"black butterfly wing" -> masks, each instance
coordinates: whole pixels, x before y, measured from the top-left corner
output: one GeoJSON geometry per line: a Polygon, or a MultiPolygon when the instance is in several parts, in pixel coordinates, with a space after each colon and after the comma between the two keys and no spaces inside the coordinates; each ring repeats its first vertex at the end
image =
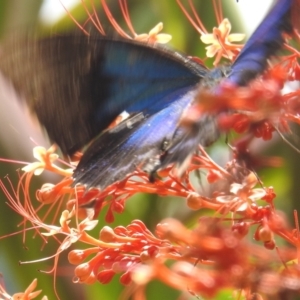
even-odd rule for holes
{"type": "Polygon", "coordinates": [[[64,154],[72,154],[89,142],[102,131],[124,110],[130,113],[142,112],[146,115],[151,115],[169,105],[174,99],[165,96],[180,88],[194,86],[206,72],[204,68],[190,59],[178,53],[169,51],[162,47],[154,47],[126,40],[115,39],[98,36],[94,37],[77,34],[72,35],[58,35],[38,40],[30,39],[15,39],[1,49],[0,69],[5,76],[9,78],[18,92],[23,96],[46,130],[51,140],[58,144],[64,154]]]}
{"type": "Polygon", "coordinates": [[[171,94],[176,100],[169,105],[152,116],[148,116],[141,113],[134,116],[124,121],[116,127],[104,133],[88,148],[74,173],[75,182],[79,182],[85,184],[89,187],[95,186],[103,188],[123,178],[138,167],[145,168],[145,165],[159,158],[163,151],[164,143],[166,140],[171,139],[180,117],[184,108],[192,101],[195,91],[189,91],[189,89],[183,89],[171,94]]]}
{"type": "Polygon", "coordinates": [[[273,55],[282,47],[284,42],[283,33],[291,33],[293,28],[292,25],[292,8],[295,0],[278,0],[262,22],[255,31],[246,44],[232,66],[232,71],[229,77],[230,81],[238,85],[245,85],[252,79],[263,72],[267,65],[267,60],[273,55]]]}

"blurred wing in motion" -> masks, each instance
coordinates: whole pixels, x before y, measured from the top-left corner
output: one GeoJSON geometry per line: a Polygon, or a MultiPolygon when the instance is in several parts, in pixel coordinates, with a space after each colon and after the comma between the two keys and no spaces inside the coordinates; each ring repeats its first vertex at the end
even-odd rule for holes
{"type": "Polygon", "coordinates": [[[0,69],[5,76],[9,78],[17,91],[25,100],[46,130],[51,140],[58,144],[64,154],[72,154],[83,147],[103,131],[124,109],[133,118],[140,116],[140,121],[127,120],[117,128],[105,132],[91,145],[74,174],[76,182],[96,185],[102,188],[122,178],[153,155],[150,153],[160,153],[163,143],[167,136],[171,137],[184,107],[194,98],[190,91],[195,90],[200,80],[208,72],[204,67],[185,56],[162,47],[142,44],[123,39],[116,39],[98,36],[60,35],[38,40],[28,38],[24,40],[14,39],[1,49],[0,69]],[[99,172],[99,166],[105,166],[105,172],[99,172]],[[178,105],[171,105],[178,101],[178,105]]]}
{"type": "Polygon", "coordinates": [[[80,149],[106,128],[124,109],[129,113],[143,112],[150,115],[167,106],[170,99],[166,96],[175,90],[184,87],[193,87],[206,72],[204,68],[177,53],[175,54],[167,50],[148,46],[126,40],[109,39],[101,36],[89,37],[82,34],[55,36],[39,40],[28,39],[24,40],[15,39],[2,49],[2,55],[0,61],[0,69],[12,82],[19,93],[23,96],[46,130],[51,140],[58,144],[64,154],[71,154],[80,149]]]}

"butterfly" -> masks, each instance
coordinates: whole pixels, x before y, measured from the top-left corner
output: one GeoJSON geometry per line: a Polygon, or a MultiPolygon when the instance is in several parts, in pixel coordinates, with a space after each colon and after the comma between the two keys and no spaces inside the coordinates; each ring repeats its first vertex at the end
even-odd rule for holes
{"type": "Polygon", "coordinates": [[[73,175],[74,182],[103,189],[113,183],[121,180],[138,167],[147,171],[152,179],[156,171],[171,164],[183,165],[195,151],[199,144],[206,146],[218,139],[219,131],[215,116],[208,114],[203,115],[188,128],[179,124],[183,111],[192,104],[201,86],[209,86],[212,91],[217,90],[220,82],[225,80],[238,86],[245,86],[254,78],[265,70],[268,58],[276,53],[284,43],[282,33],[292,33],[291,14],[294,0],[278,0],[248,41],[232,65],[208,70],[195,60],[183,54],[159,45],[150,45],[118,37],[111,37],[96,35],[70,34],[56,35],[37,40],[30,38],[16,39],[2,48],[0,62],[0,70],[10,80],[17,91],[24,99],[48,134],[49,138],[59,146],[64,155],[72,155],[78,150],[89,144],[73,175]],[[107,129],[114,119],[124,111],[130,116],[112,129],[107,129]]]}

